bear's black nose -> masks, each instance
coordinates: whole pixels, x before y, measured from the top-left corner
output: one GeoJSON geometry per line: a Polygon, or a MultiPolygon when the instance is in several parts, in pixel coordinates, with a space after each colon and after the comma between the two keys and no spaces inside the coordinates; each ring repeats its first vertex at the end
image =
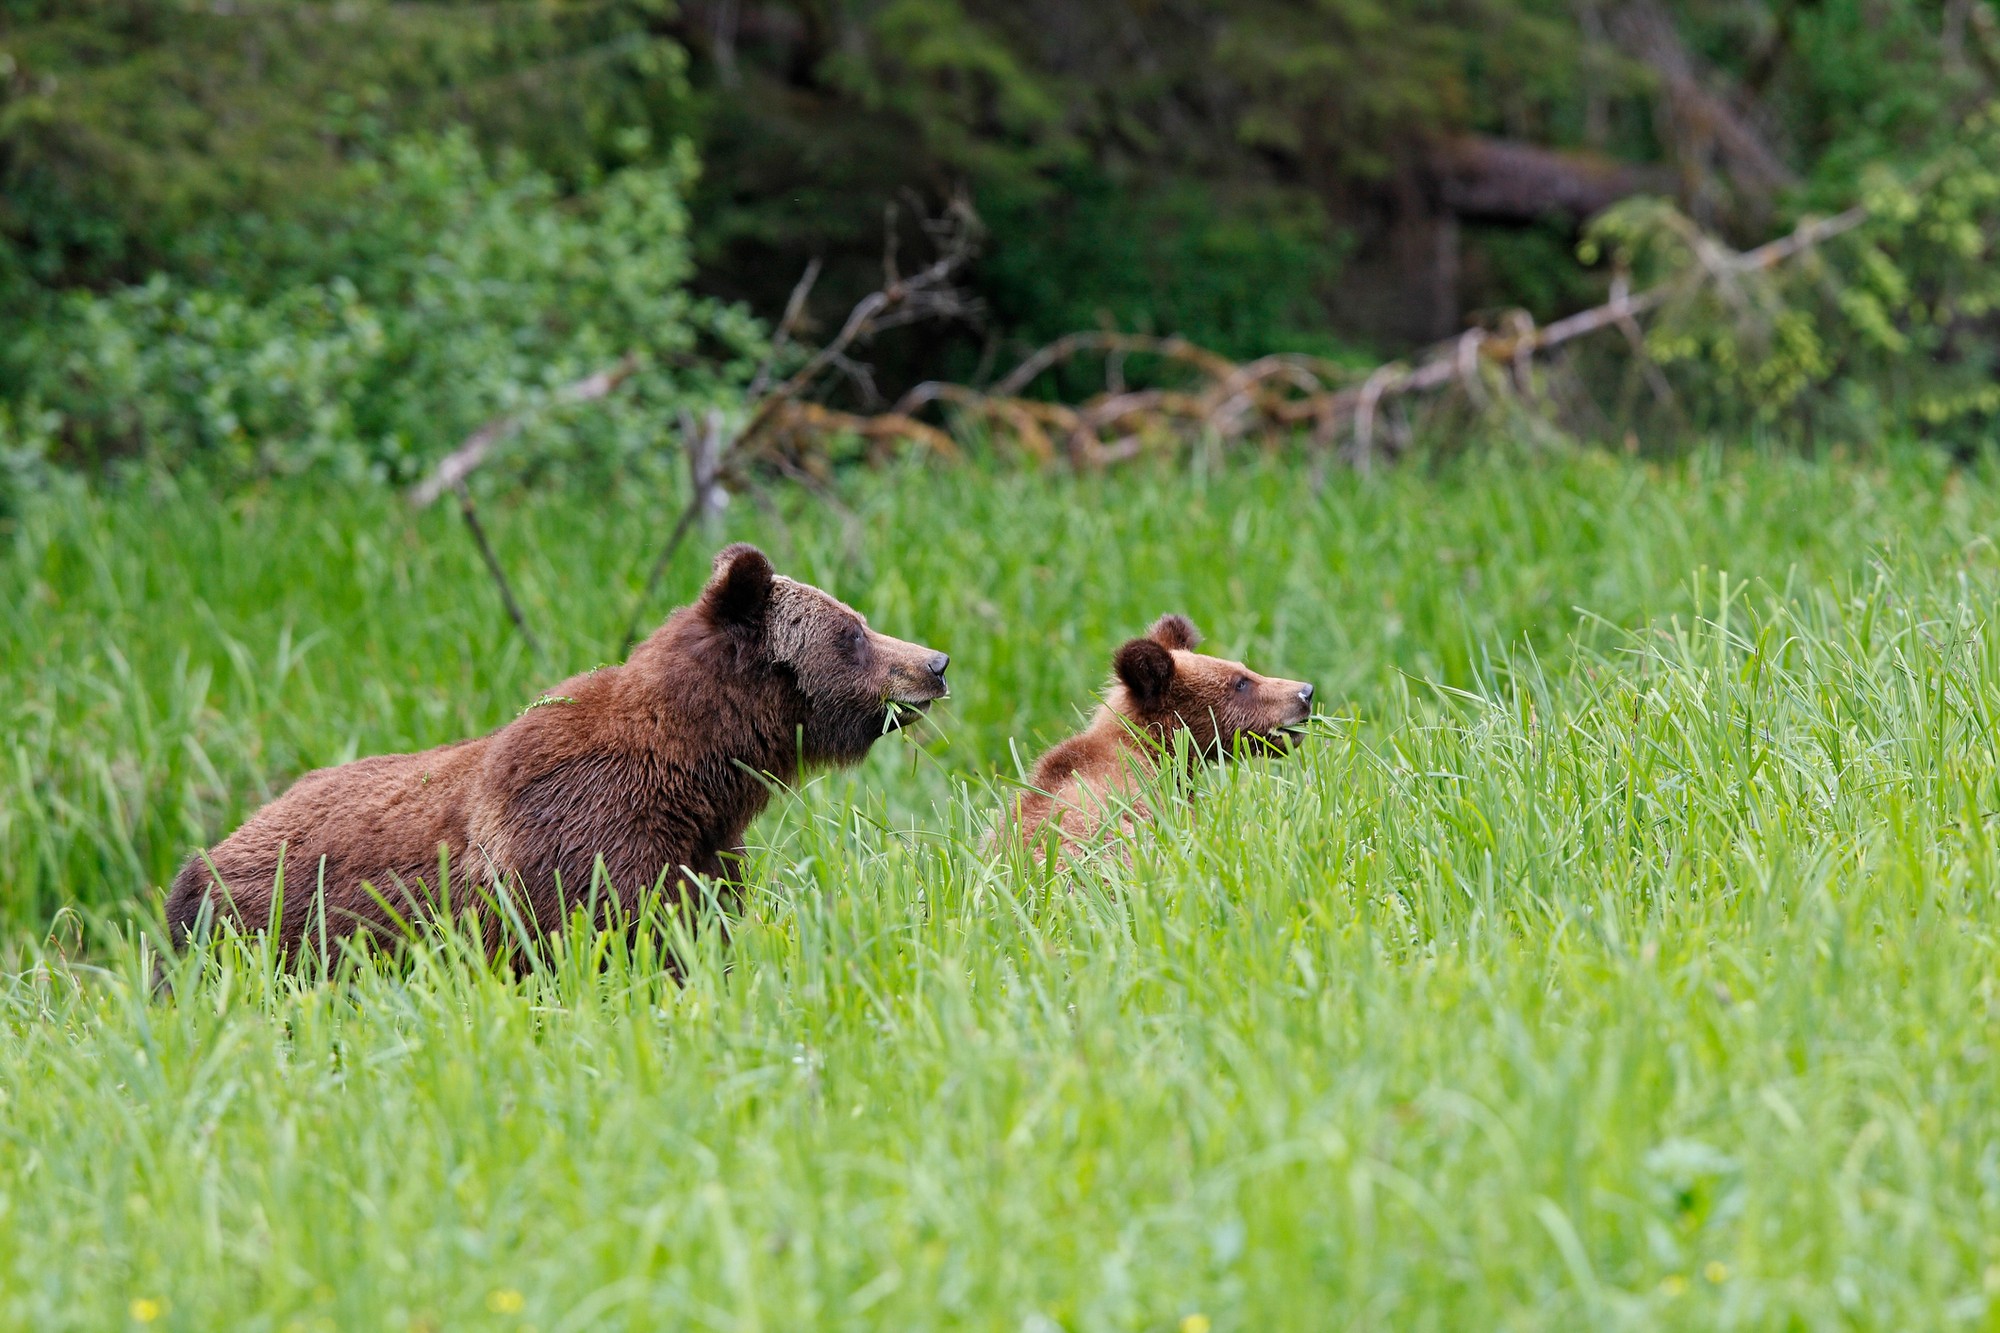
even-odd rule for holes
{"type": "Polygon", "coordinates": [[[928,661],[927,666],[930,673],[941,680],[944,676],[950,659],[947,654],[940,652],[934,654],[928,661]]]}
{"type": "Polygon", "coordinates": [[[1309,704],[1313,697],[1315,690],[1314,684],[1309,683],[1305,683],[1299,691],[1298,696],[1301,702],[1309,704]]]}

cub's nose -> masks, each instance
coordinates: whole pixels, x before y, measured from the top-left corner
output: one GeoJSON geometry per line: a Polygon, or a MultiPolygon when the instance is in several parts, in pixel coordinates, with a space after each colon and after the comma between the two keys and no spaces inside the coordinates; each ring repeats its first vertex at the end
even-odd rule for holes
{"type": "Polygon", "coordinates": [[[949,662],[949,658],[947,654],[939,652],[932,655],[927,664],[927,668],[931,674],[940,680],[944,678],[949,662]]]}
{"type": "Polygon", "coordinates": [[[1310,683],[1304,683],[1298,692],[1297,697],[1302,703],[1310,704],[1316,688],[1310,683]]]}

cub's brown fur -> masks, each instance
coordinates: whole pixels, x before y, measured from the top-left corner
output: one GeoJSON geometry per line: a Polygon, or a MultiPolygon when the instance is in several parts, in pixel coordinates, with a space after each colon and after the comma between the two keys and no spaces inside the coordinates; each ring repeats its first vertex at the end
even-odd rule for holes
{"type": "Polygon", "coordinates": [[[1230,756],[1241,741],[1276,752],[1286,752],[1311,714],[1311,683],[1264,677],[1239,663],[1195,653],[1200,634],[1184,615],[1163,615],[1146,637],[1127,641],[1114,656],[1115,679],[1087,729],[1043,754],[1032,773],[1030,786],[1014,804],[1011,835],[1036,843],[1045,826],[1054,823],[1066,854],[1103,836],[1109,815],[1122,810],[1121,827],[1152,816],[1137,794],[1140,779],[1155,771],[1159,757],[1174,753],[1176,733],[1186,733],[1192,762],[1215,762],[1230,756]]]}
{"type": "Polygon", "coordinates": [[[859,614],[818,589],[776,575],[762,552],[741,543],[718,553],[710,581],[695,603],[672,614],[622,665],[573,677],[499,731],[421,753],[372,757],[307,774],[207,854],[190,860],[172,885],[166,915],[177,940],[184,940],[207,903],[251,930],[271,925],[285,942],[319,934],[316,895],[322,885],[328,936],[394,927],[377,894],[403,919],[426,915],[443,895],[457,912],[490,897],[496,883],[512,886],[524,917],[541,931],[560,929],[569,904],[590,892],[595,857],[602,856],[611,883],[626,906],[665,876],[671,886],[689,872],[720,877],[769,797],[766,775],[789,777],[801,766],[853,764],[881,737],[946,695],[946,655],[872,631],[859,614]],[[284,888],[280,917],[272,923],[273,887],[282,856],[284,888]],[[441,847],[448,854],[451,884],[437,893],[441,847]]]}

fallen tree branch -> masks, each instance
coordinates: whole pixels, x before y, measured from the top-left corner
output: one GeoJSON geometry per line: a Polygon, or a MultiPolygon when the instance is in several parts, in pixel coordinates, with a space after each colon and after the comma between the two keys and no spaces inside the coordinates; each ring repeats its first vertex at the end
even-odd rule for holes
{"type": "MultiPolygon", "coordinates": [[[[939,430],[917,421],[917,414],[932,406],[948,407],[965,421],[996,428],[1032,459],[1046,462],[1061,453],[1080,466],[1117,461],[1141,453],[1148,438],[1191,429],[1230,439],[1310,427],[1316,445],[1329,446],[1344,422],[1351,429],[1354,460],[1364,465],[1377,455],[1377,417],[1389,400],[1460,386],[1475,403],[1487,396],[1477,365],[1497,364],[1524,393],[1533,357],[1604,330],[1616,329],[1629,340],[1639,336],[1639,320],[1703,283],[1733,288],[1736,277],[1774,268],[1867,221],[1867,209],[1858,207],[1830,217],[1808,221],[1787,235],[1740,254],[1708,242],[1698,271],[1644,292],[1632,293],[1623,281],[1615,283],[1610,301],[1540,327],[1516,311],[1497,333],[1474,329],[1427,350],[1408,367],[1396,362],[1360,374],[1320,358],[1283,353],[1240,364],[1185,339],[1106,331],[1073,332],[1037,350],[985,391],[941,381],[920,382],[882,415],[794,418],[793,428],[849,432],[877,442],[887,433],[944,453],[939,430]],[[1059,366],[1091,353],[1107,357],[1105,393],[1077,405],[1019,396],[1039,378],[1059,366]],[[1193,391],[1124,390],[1121,361],[1130,355],[1150,355],[1184,366],[1205,383],[1193,391]]],[[[1667,392],[1656,366],[1646,363],[1656,396],[1667,392]]]]}
{"type": "Polygon", "coordinates": [[[763,395],[769,387],[771,374],[778,357],[803,323],[806,301],[822,270],[822,261],[816,255],[810,261],[791,293],[778,326],[773,334],[769,350],[753,376],[746,396],[753,401],[763,395]]]}
{"type": "Polygon", "coordinates": [[[1662,129],[1684,177],[1683,196],[1697,216],[1702,216],[1701,199],[1714,189],[1709,174],[1711,157],[1741,198],[1760,210],[1781,190],[1795,183],[1797,178],[1742,108],[1709,89],[1715,73],[1687,46],[1668,12],[1655,0],[1627,0],[1607,16],[1610,36],[1626,54],[1648,68],[1659,82],[1662,129]]]}
{"type": "Polygon", "coordinates": [[[656,591],[672,556],[692,528],[700,510],[700,498],[698,494],[694,501],[683,508],[661,549],[652,564],[640,595],[621,641],[619,655],[621,659],[629,654],[637,641],[644,609],[656,591]]]}
{"type": "Polygon", "coordinates": [[[1086,331],[1066,335],[1036,352],[993,386],[991,394],[1003,397],[1016,396],[1041,374],[1059,364],[1085,352],[1147,353],[1171,360],[1180,361],[1212,374],[1226,374],[1236,369],[1234,362],[1180,337],[1156,337],[1107,331],[1086,331]]]}
{"type": "Polygon", "coordinates": [[[884,285],[855,303],[833,339],[814,351],[797,370],[774,385],[769,383],[776,355],[803,320],[805,301],[821,268],[814,258],[794,289],[768,358],[753,377],[746,423],[725,442],[718,441],[719,421],[699,441],[689,432],[686,447],[701,450],[702,462],[694,466],[694,491],[653,561],[627,624],[620,656],[635,644],[646,613],[672,558],[722,484],[766,452],[777,459],[805,439],[817,443],[840,432],[857,435],[879,447],[898,440],[921,442],[950,456],[957,452],[948,435],[897,410],[869,416],[840,412],[808,400],[831,371],[868,384],[865,370],[851,361],[849,351],[884,330],[923,320],[968,318],[977,312],[976,302],[956,286],[956,276],[975,254],[982,228],[966,199],[955,199],[936,222],[924,224],[939,249],[935,260],[907,278],[897,272],[894,211],[885,222],[884,285]]]}
{"type": "Polygon", "coordinates": [[[413,508],[425,509],[448,491],[461,487],[469,476],[487,460],[497,448],[518,432],[527,418],[543,407],[589,402],[606,397],[639,368],[640,358],[634,353],[607,368],[557,389],[546,404],[498,417],[480,427],[440,462],[432,474],[413,487],[408,495],[413,508]]]}
{"type": "MultiPolygon", "coordinates": [[[[1773,269],[1868,220],[1864,206],[1805,223],[1786,235],[1741,254],[1710,244],[1691,273],[1636,294],[1620,279],[1606,303],[1539,327],[1517,311],[1498,332],[1474,329],[1430,348],[1411,363],[1391,362],[1362,373],[1316,356],[1278,353],[1240,364],[1183,338],[1100,331],[1075,332],[1038,349],[985,391],[939,380],[920,383],[882,413],[838,411],[812,399],[830,375],[850,365],[849,351],[883,329],[922,319],[964,317],[975,308],[953,281],[972,253],[977,219],[957,204],[940,232],[940,257],[908,278],[896,275],[893,247],[885,247],[885,286],[857,301],[833,338],[775,385],[769,362],[759,368],[744,424],[725,439],[720,415],[682,418],[693,491],[649,565],[620,652],[629,652],[673,557],[705,510],[713,512],[725,481],[740,483],[760,464],[795,478],[811,476],[835,438],[859,439],[874,456],[913,443],[949,459],[960,452],[951,434],[917,416],[930,407],[947,408],[968,423],[984,423],[1038,463],[1064,456],[1076,467],[1103,466],[1137,457],[1162,441],[1259,437],[1271,442],[1306,428],[1324,467],[1345,422],[1352,432],[1352,461],[1365,467],[1378,455],[1377,420],[1389,422],[1388,444],[1399,449],[1408,433],[1405,418],[1384,415],[1393,400],[1457,386],[1476,404],[1489,396],[1480,365],[1493,365],[1524,394],[1533,357],[1607,329],[1617,329],[1644,355],[1638,320],[1705,285],[1729,286],[1735,277],[1773,269]],[[1021,393],[1049,370],[1089,353],[1106,356],[1105,391],[1079,404],[1024,398],[1021,393]],[[1184,366],[1201,381],[1194,389],[1126,389],[1121,364],[1132,355],[1148,355],[1184,366]]],[[[519,413],[482,426],[410,494],[419,508],[451,489],[510,616],[536,654],[541,652],[477,518],[465,481],[523,422],[519,413]]],[[[639,365],[633,357],[557,391],[552,401],[581,403],[606,396],[639,365]]],[[[779,347],[796,329],[818,268],[815,262],[797,284],[773,344],[779,347]]],[[[1656,366],[1646,362],[1657,396],[1670,398],[1656,366]]]]}

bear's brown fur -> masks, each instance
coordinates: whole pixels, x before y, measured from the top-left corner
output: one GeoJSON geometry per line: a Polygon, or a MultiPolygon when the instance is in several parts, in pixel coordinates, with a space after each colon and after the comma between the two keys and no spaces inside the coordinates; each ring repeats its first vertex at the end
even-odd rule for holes
{"type": "Polygon", "coordinates": [[[322,894],[329,937],[361,930],[395,933],[397,920],[428,915],[443,896],[455,913],[492,899],[497,885],[508,885],[525,921],[542,932],[561,928],[568,906],[589,894],[597,856],[624,906],[662,880],[676,886],[687,873],[720,878],[770,794],[769,781],[808,766],[855,764],[877,739],[945,696],[946,655],[872,631],[858,613],[816,588],[778,576],[760,551],[742,543],[723,549],[697,602],[672,614],[622,665],[573,677],[495,733],[420,753],[372,757],[307,774],[206,855],[190,860],[172,885],[165,914],[178,942],[197,925],[206,902],[250,930],[272,926],[283,942],[318,937],[322,894]],[[441,849],[450,858],[447,894],[437,893],[441,849]],[[284,886],[278,921],[270,920],[281,857],[284,886]]]}
{"type": "Polygon", "coordinates": [[[1280,753],[1287,751],[1311,715],[1311,683],[1265,677],[1236,662],[1195,653],[1200,634],[1185,616],[1168,614],[1155,623],[1147,637],[1129,640],[1114,654],[1114,680],[1087,729],[1044,753],[1031,773],[1030,786],[1013,804],[1011,836],[1037,843],[1045,827],[1053,823],[1066,855],[1111,832],[1110,815],[1119,815],[1117,826],[1129,832],[1133,821],[1152,818],[1138,792],[1142,779],[1156,771],[1159,758],[1174,754],[1177,733],[1185,733],[1191,763],[1226,759],[1242,745],[1280,753]]]}

